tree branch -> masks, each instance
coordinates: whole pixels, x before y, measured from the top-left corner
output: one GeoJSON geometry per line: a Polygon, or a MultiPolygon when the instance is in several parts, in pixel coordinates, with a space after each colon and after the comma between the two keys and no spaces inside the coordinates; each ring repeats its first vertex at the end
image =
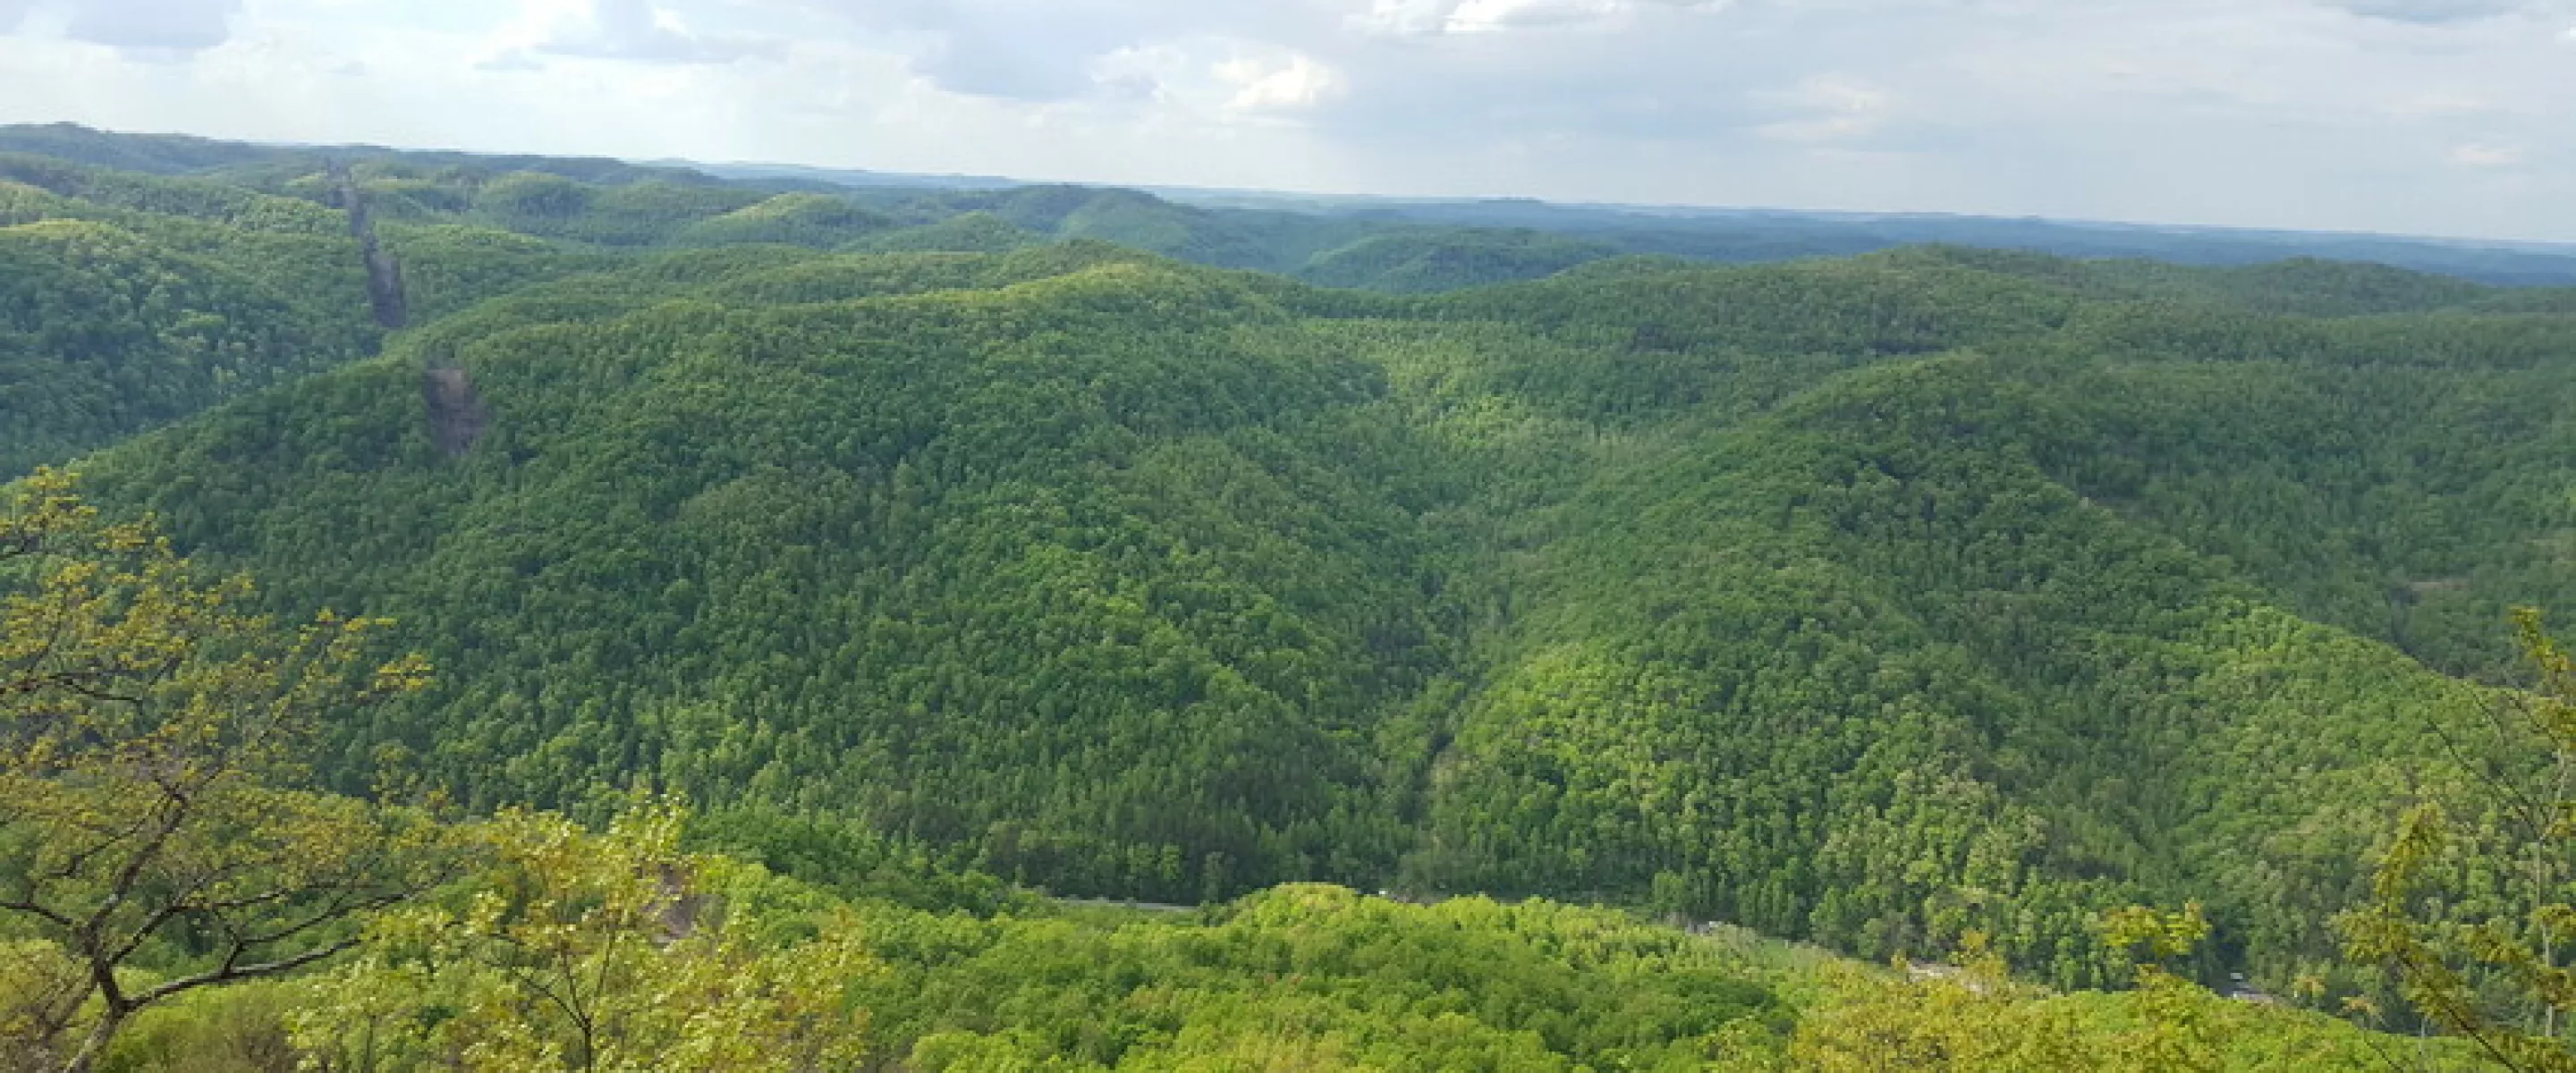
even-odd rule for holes
{"type": "Polygon", "coordinates": [[[29,899],[0,902],[0,910],[14,911],[32,915],[67,930],[73,930],[77,926],[67,916],[29,899]]]}
{"type": "Polygon", "coordinates": [[[233,964],[230,960],[215,969],[169,981],[143,992],[133,1000],[132,1009],[199,987],[291,971],[335,955],[354,947],[362,940],[352,937],[312,950],[271,961],[244,966],[233,964]]]}

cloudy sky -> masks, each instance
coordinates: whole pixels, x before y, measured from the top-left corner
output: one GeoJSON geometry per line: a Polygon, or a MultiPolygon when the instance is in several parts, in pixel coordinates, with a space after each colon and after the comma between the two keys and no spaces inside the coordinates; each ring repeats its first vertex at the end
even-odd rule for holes
{"type": "Polygon", "coordinates": [[[0,0],[0,121],[55,121],[238,138],[794,163],[1067,180],[1418,195],[1515,195],[1574,200],[1962,212],[2576,240],[2576,0],[0,0]]]}

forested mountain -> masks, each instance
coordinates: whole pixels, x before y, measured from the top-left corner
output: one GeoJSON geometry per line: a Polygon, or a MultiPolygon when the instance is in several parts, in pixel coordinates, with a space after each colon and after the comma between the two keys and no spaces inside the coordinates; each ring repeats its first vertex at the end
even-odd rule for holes
{"type": "MultiPolygon", "coordinates": [[[[143,523],[108,522],[81,504],[73,479],[45,470],[0,500],[0,559],[18,576],[0,613],[0,783],[8,900],[0,908],[0,1062],[13,1069],[146,1070],[696,1068],[797,1073],[827,1069],[1137,1069],[1257,1068],[1838,1070],[1933,1066],[1963,1070],[2370,1069],[2390,1063],[2397,1041],[2312,1012],[2220,997],[2189,982],[2182,962],[2208,927],[2199,909],[2109,911],[2098,920],[2103,957],[2129,968],[2131,991],[2063,995],[2011,979],[1982,936],[1962,937],[1959,965],[1873,970],[1726,926],[1654,927],[1615,911],[1459,897],[1425,909],[1334,887],[1290,885],[1205,911],[1056,904],[978,873],[953,871],[848,822],[751,803],[701,817],[651,794],[608,802],[602,831],[515,807],[481,819],[446,811],[391,772],[372,800],[313,792],[301,777],[320,719],[422,688],[433,669],[415,654],[368,669],[367,639],[392,623],[323,613],[289,633],[239,611],[253,587],[202,575],[143,523]]],[[[2404,1046],[2412,1069],[2474,1069],[2470,1041],[2418,1039],[2404,1046]]],[[[2487,1046],[2550,1055],[2546,1039],[2463,1018],[2445,1017],[2487,1046]]],[[[2567,661],[2541,641],[2541,666],[2564,676],[2567,661]]],[[[2404,936],[2376,922],[2354,935],[2404,936]]]]}
{"type": "Polygon", "coordinates": [[[364,273],[338,215],[316,205],[210,184],[160,182],[66,167],[38,158],[0,157],[0,414],[0,468],[16,475],[41,462],[60,461],[231,398],[372,354],[378,338],[368,315],[364,273]]]}
{"type": "Polygon", "coordinates": [[[603,185],[619,185],[648,180],[707,184],[712,178],[691,168],[645,165],[604,158],[398,150],[377,146],[322,146],[243,143],[172,134],[154,135],[107,132],[68,123],[0,125],[0,152],[46,156],[74,163],[161,176],[191,176],[255,186],[288,182],[318,172],[324,160],[397,160],[423,169],[466,168],[497,173],[532,172],[603,185]]]}
{"type": "MultiPolygon", "coordinates": [[[[2121,906],[2201,904],[2213,929],[2180,971],[2390,1001],[2374,972],[2346,964],[2335,915],[2373,898],[2372,865],[2400,811],[2536,762],[2465,755],[2455,734],[2533,683],[2505,617],[2512,605],[2576,606],[2576,321],[2568,295],[2319,259],[2216,269],[1939,246],[1761,266],[1716,266],[1529,231],[1333,228],[1069,187],[849,197],[649,174],[585,177],[381,156],[350,168],[406,296],[410,327],[379,329],[342,193],[286,156],[231,160],[198,145],[76,140],[231,176],[155,177],[37,157],[0,157],[0,463],[70,463],[111,518],[148,517],[205,564],[255,573],[264,609],[391,617],[438,677],[321,726],[314,774],[343,795],[419,786],[475,816],[522,804],[599,817],[639,785],[700,801],[726,847],[827,887],[861,865],[926,877],[942,909],[968,873],[1075,896],[1218,903],[1283,883],[1598,902],[1813,942],[1872,961],[1994,953],[2029,978],[2072,989],[2144,980],[2101,922],[2121,906]]],[[[1007,1011],[910,999],[959,963],[1119,964],[1118,980],[1196,980],[1209,1004],[1137,1032],[1171,1048],[1251,1014],[1212,999],[1255,971],[1366,978],[1444,919],[1306,888],[1256,896],[1187,937],[884,917],[887,956],[928,965],[871,1000],[957,1069],[1058,1054],[1114,1066],[1134,1042],[1014,1035],[1007,1011]],[[1315,906],[1378,936],[1338,954],[1280,948],[1315,906]]],[[[1493,1014],[1466,1052],[1603,1063],[1630,1030],[1640,1065],[1737,1021],[1785,1047],[1801,986],[1728,969],[1618,992],[1669,1019],[1623,1029],[1538,962],[1700,964],[1599,919],[1461,907],[1456,963],[1529,964],[1523,1000],[1483,977],[1442,975],[1493,1014]]],[[[1436,1050],[1435,1003],[1384,1046],[1436,1050]]],[[[2491,906],[2529,895],[2467,862],[2491,906]]]]}
{"type": "MultiPolygon", "coordinates": [[[[1139,191],[812,168],[632,163],[607,159],[398,150],[374,146],[253,145],[185,137],[113,134],[67,124],[0,126],[0,153],[28,153],[121,170],[212,179],[274,193],[319,196],[326,161],[354,164],[389,215],[417,214],[613,246],[709,241],[708,233],[681,234],[691,226],[781,193],[843,200],[914,228],[981,213],[1056,239],[1095,238],[1202,264],[1292,275],[1322,285],[1418,292],[1539,277],[1580,261],[1626,254],[1738,263],[1854,255],[1925,243],[2024,251],[2079,258],[2147,258],[2171,264],[2242,267],[2302,258],[2375,263],[2501,285],[2576,287],[2576,247],[2367,235],[2132,225],[1981,217],[1563,205],[1526,200],[1412,201],[1185,190],[1139,191]],[[493,203],[478,200],[494,182],[504,187],[493,203]]],[[[715,230],[719,241],[782,241],[821,246],[849,242],[849,222],[751,233],[738,227],[784,211],[816,212],[820,201],[785,201],[715,230]]],[[[981,245],[958,246],[953,236],[899,247],[999,252],[979,219],[981,245]]]]}
{"type": "Polygon", "coordinates": [[[1004,255],[829,255],[769,247],[668,256],[524,290],[403,337],[389,357],[257,397],[88,463],[102,499],[152,509],[189,546],[256,568],[285,606],[338,606],[404,620],[448,676],[442,691],[344,730],[351,789],[390,747],[481,804],[568,804],[644,772],[709,801],[762,800],[846,815],[1005,875],[1078,892],[1189,901],[1295,878],[1643,902],[1880,955],[1941,947],[1970,926],[2067,983],[2092,983],[2088,914],[2122,900],[2209,898],[2229,950],[2274,971],[2327,954],[2320,921],[2359,881],[2385,770],[2426,748],[2424,712],[2475,694],[2428,668],[2496,679],[2510,667],[2503,606],[2567,598],[2567,323],[2523,314],[2284,320],[2237,307],[2347,300],[2339,269],[2207,281],[2239,302],[2176,302],[2163,275],[2014,262],[2002,273],[1935,252],[1782,268],[1619,272],[1421,302],[1354,299],[1079,245],[1004,255]],[[418,384],[423,366],[463,368],[490,423],[458,458],[438,449],[418,384]]]}
{"type": "MultiPolygon", "coordinates": [[[[1975,216],[1549,203],[1525,198],[1453,200],[1295,194],[1157,186],[1148,193],[1222,217],[1303,216],[1327,231],[1433,230],[1538,231],[1627,253],[1743,263],[1861,254],[1910,245],[1945,244],[2030,251],[2079,258],[2150,258],[2171,263],[2210,266],[2248,266],[2301,257],[2374,262],[2505,285],[2576,285],[2576,246],[2394,236],[1975,216]]],[[[815,189],[840,188],[877,196],[890,187],[1003,190],[1040,184],[950,176],[911,176],[821,168],[749,165],[697,165],[708,173],[748,182],[798,182],[815,189]]]]}
{"type": "Polygon", "coordinates": [[[1435,226],[1537,230],[1616,246],[1631,253],[1668,255],[1735,263],[1860,254],[1911,245],[1946,244],[2029,251],[2077,258],[2150,258],[2171,263],[2207,266],[2246,266],[2302,257],[2374,262],[2505,285],[2567,285],[2575,282],[2576,248],[2563,244],[2510,243],[2338,233],[2294,232],[1966,216],[1565,205],[1519,199],[1417,202],[1348,198],[1321,203],[1291,196],[1199,195],[1174,191],[1171,196],[1187,202],[1272,211],[1290,209],[1350,220],[1435,226]]]}

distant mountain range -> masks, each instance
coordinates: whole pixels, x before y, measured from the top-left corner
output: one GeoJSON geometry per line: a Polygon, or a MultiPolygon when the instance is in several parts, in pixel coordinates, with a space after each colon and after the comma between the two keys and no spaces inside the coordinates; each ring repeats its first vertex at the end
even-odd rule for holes
{"type": "MultiPolygon", "coordinates": [[[[1941,244],[2028,251],[2082,259],[2135,258],[2198,265],[2247,265],[2300,257],[2374,262],[2501,286],[2576,285],[2576,245],[2428,237],[1928,214],[1887,214],[1711,207],[1562,204],[1526,199],[1433,200],[1150,186],[1138,194],[1211,216],[1223,228],[1278,234],[1286,217],[1302,218],[1314,234],[1349,242],[1382,230],[1431,227],[1537,232],[1592,245],[1594,257],[1646,253],[1733,264],[1856,254],[1910,245],[1941,244]]],[[[404,151],[377,146],[260,145],[173,135],[119,135],[70,124],[0,126],[0,153],[24,152],[150,174],[250,178],[263,169],[302,170],[321,158],[401,160],[410,166],[537,172],[610,187],[643,182],[731,185],[770,192],[845,193],[862,199],[1066,188],[994,176],[917,174],[765,163],[633,162],[603,158],[404,151]]],[[[1442,287],[1491,280],[1479,272],[1415,265],[1414,277],[1442,287]]],[[[1514,272],[1556,271],[1571,263],[1560,249],[1540,258],[1514,258],[1514,272]]],[[[1236,259],[1209,263],[1296,273],[1304,260],[1236,259]]],[[[1494,244],[1488,234],[1474,241],[1479,250],[1454,257],[1415,249],[1407,256],[1476,261],[1494,244]]],[[[1292,243],[1310,254],[1324,251],[1315,238],[1292,243]]],[[[1190,259],[1189,251],[1128,243],[1190,259]]]]}
{"type": "MultiPolygon", "coordinates": [[[[2237,265],[2299,257],[2377,262],[2505,285],[2552,285],[2576,282],[2576,244],[2419,236],[1930,213],[1895,213],[1599,203],[1560,203],[1524,198],[1457,199],[1325,194],[1147,185],[1132,188],[1169,200],[1208,209],[1241,209],[1458,226],[1529,229],[1611,240],[1631,250],[1730,261],[1858,253],[1914,244],[1949,244],[2025,250],[2082,258],[2150,258],[2190,264],[2237,265]]],[[[930,175],[768,164],[714,164],[674,160],[655,162],[738,180],[803,182],[845,187],[930,187],[948,189],[1001,189],[1048,184],[992,176],[930,175]]]]}

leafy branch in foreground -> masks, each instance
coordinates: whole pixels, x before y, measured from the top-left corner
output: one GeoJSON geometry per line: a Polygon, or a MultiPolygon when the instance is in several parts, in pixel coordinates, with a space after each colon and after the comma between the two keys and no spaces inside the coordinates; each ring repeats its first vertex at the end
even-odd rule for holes
{"type": "Polygon", "coordinates": [[[2576,663],[2547,633],[2539,612],[2524,608],[2514,614],[2524,649],[2538,674],[2534,689],[2500,705],[2494,730],[2504,756],[2462,758],[2476,777],[2475,815],[2461,817],[2437,801],[2419,805],[2405,816],[2375,874],[2371,901],[2336,920],[2354,961],[2381,966],[2406,1002],[2435,1027],[2472,1041],[2496,1064],[2518,1071],[2576,1072],[2576,1055],[2563,1034],[2570,1013],[2576,1013],[2576,974],[2562,960],[2576,938],[2576,901],[2569,888],[2571,856],[2576,856],[2576,663]]]}
{"type": "Polygon", "coordinates": [[[680,852],[683,811],[668,802],[648,802],[624,812],[603,834],[591,834],[557,815],[511,810],[470,830],[483,869],[447,894],[384,914],[371,925],[364,953],[311,986],[312,1002],[292,1020],[298,1044],[333,1069],[628,1073],[667,1069],[722,1069],[753,1073],[852,1068],[862,1057],[864,1015],[848,1002],[848,988],[873,967],[848,920],[827,917],[819,929],[754,866],[680,852]]]}
{"type": "Polygon", "coordinates": [[[1939,1069],[1958,1071],[2096,1071],[2100,1073],[2214,1071],[2225,1067],[2230,1033],[2217,1009],[2223,1002],[2173,969],[2207,936],[2209,926],[2197,903],[2175,913],[2138,905],[2106,913],[2096,922],[2099,939],[2109,957],[2132,967],[2134,1015],[2112,1032],[2086,1022],[2067,1004],[2051,1002],[2046,989],[2016,981],[1981,932],[1966,935],[1957,965],[1898,965],[1902,975],[1843,968],[1826,977],[1831,1000],[1800,1022],[1789,1056],[1792,1069],[1828,1071],[1939,1069]]]}
{"type": "Polygon", "coordinates": [[[109,524],[76,496],[71,475],[40,470],[0,503],[0,911],[41,941],[11,950],[34,969],[12,975],[38,982],[0,1012],[0,1033],[25,1066],[88,1070],[136,1011],[191,990],[298,969],[349,948],[352,920],[412,896],[443,878],[439,834],[421,816],[298,788],[317,716],[424,686],[428,668],[416,656],[372,666],[365,655],[388,621],[322,615],[292,631],[240,609],[254,591],[245,577],[206,581],[146,523],[109,524]]]}

